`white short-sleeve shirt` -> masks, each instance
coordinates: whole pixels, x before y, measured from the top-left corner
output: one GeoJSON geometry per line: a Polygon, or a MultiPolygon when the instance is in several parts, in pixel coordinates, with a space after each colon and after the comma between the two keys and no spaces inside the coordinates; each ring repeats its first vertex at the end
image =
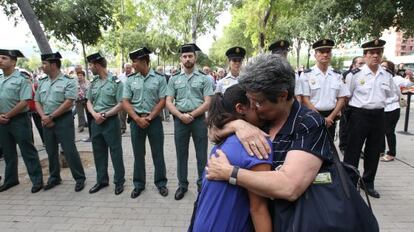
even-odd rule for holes
{"type": "Polygon", "coordinates": [[[236,84],[238,84],[238,78],[231,75],[231,73],[230,72],[227,76],[219,80],[217,83],[215,91],[216,93],[221,92],[223,95],[227,88],[228,88],[236,84]]]}
{"type": "Polygon", "coordinates": [[[350,92],[351,96],[349,101],[349,105],[354,107],[366,109],[380,109],[386,107],[387,98],[392,97],[395,93],[396,86],[392,78],[392,74],[388,72],[378,65],[379,67],[375,75],[368,66],[364,65],[359,69],[354,70],[346,76],[346,84],[350,92]]]}
{"type": "Polygon", "coordinates": [[[304,71],[301,75],[299,79],[301,90],[302,88],[301,95],[305,96],[309,96],[311,102],[317,110],[322,111],[327,111],[332,110],[335,108],[338,98],[343,97],[349,97],[350,95],[349,91],[346,87],[342,80],[342,75],[338,72],[335,71],[329,66],[325,75],[316,65],[309,70],[304,71]]]}

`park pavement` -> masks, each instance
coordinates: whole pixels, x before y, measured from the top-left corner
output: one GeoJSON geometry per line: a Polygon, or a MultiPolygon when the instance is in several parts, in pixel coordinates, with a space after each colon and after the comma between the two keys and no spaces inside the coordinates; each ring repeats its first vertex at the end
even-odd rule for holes
{"type": "MultiPolygon", "coordinates": [[[[130,193],[132,189],[133,158],[129,128],[123,136],[124,161],[126,170],[126,177],[125,190],[121,195],[115,196],[113,184],[94,194],[89,194],[88,190],[95,184],[96,173],[91,152],[91,143],[80,141],[88,135],[88,131],[76,134],[76,145],[81,153],[87,177],[86,186],[84,190],[78,193],[74,192],[74,182],[67,168],[62,170],[62,184],[48,191],[41,191],[34,194],[30,193],[31,184],[27,175],[26,171],[20,156],[19,161],[20,184],[0,194],[0,231],[146,231],[186,231],[191,217],[193,206],[196,196],[196,164],[194,148],[190,141],[189,174],[189,190],[183,199],[179,201],[174,200],[174,194],[177,187],[175,150],[173,134],[173,122],[163,122],[165,135],[165,158],[167,170],[169,194],[166,198],[159,195],[157,190],[153,183],[153,167],[150,149],[147,141],[147,153],[146,160],[147,180],[146,189],[137,199],[130,199],[130,193]]],[[[376,182],[376,188],[382,194],[380,199],[370,198],[374,212],[380,224],[381,231],[388,232],[414,232],[414,154],[413,150],[414,136],[406,135],[397,133],[398,146],[397,151],[398,160],[388,163],[380,162],[376,182]]],[[[47,155],[41,143],[38,133],[34,131],[36,146],[43,164],[47,159],[47,155]]],[[[396,130],[401,131],[404,124],[405,109],[401,113],[401,117],[396,130]]],[[[408,130],[414,133],[414,116],[410,116],[411,124],[408,130]]],[[[0,161],[0,173],[4,174],[4,161],[0,161]]],[[[113,171],[110,161],[109,170],[111,182],[113,171]]],[[[44,180],[47,181],[47,168],[44,168],[44,180]]],[[[412,106],[410,115],[414,114],[412,106]]]]}

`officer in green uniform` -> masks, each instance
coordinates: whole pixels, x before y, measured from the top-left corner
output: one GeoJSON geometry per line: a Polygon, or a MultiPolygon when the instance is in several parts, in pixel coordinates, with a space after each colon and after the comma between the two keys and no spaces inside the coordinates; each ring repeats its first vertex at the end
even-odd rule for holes
{"type": "Polygon", "coordinates": [[[145,160],[145,142],[147,135],[149,140],[154,165],[155,169],[154,174],[154,182],[162,196],[168,196],[166,169],[164,155],[164,134],[160,114],[165,105],[165,100],[167,84],[165,77],[161,74],[156,72],[149,67],[150,63],[149,53],[153,53],[147,48],[143,47],[129,54],[134,68],[137,72],[129,76],[126,82],[123,94],[123,105],[130,118],[131,140],[133,146],[134,158],[134,170],[133,177],[134,189],[131,193],[131,198],[137,198],[145,188],[146,181],[145,160]]]}
{"type": "Polygon", "coordinates": [[[108,166],[108,147],[109,149],[114,170],[114,174],[115,194],[118,195],[124,191],[125,171],[123,160],[123,152],[122,148],[120,122],[118,119],[118,113],[122,108],[122,94],[123,84],[118,78],[107,71],[107,61],[99,52],[86,57],[89,63],[89,68],[95,76],[87,93],[87,106],[88,110],[92,115],[94,119],[91,124],[92,140],[92,145],[97,176],[97,183],[88,192],[92,194],[109,185],[108,166]]]}
{"type": "Polygon", "coordinates": [[[183,44],[180,49],[181,54],[180,59],[183,68],[182,72],[171,77],[168,83],[167,92],[167,99],[166,104],[171,113],[174,115],[174,133],[177,161],[177,173],[179,186],[175,194],[175,199],[179,200],[183,198],[188,189],[188,183],[187,176],[188,168],[189,142],[191,136],[193,139],[196,152],[198,174],[197,187],[200,192],[202,175],[207,159],[208,138],[207,137],[207,127],[205,121],[205,113],[208,109],[211,101],[211,95],[213,95],[213,88],[212,83],[205,74],[195,69],[196,58],[196,51],[200,51],[196,44],[183,44]]]}
{"type": "Polygon", "coordinates": [[[18,160],[16,144],[18,144],[31,181],[33,185],[31,191],[33,193],[40,191],[43,186],[43,178],[42,171],[37,150],[34,146],[32,138],[32,130],[31,121],[28,113],[27,100],[32,100],[32,93],[31,82],[27,77],[23,75],[15,68],[18,57],[24,57],[20,51],[16,50],[8,50],[0,49],[0,67],[3,71],[4,75],[0,76],[0,142],[3,149],[5,162],[5,179],[3,184],[0,188],[0,192],[4,191],[18,184],[19,184],[18,173],[18,160]]]}
{"type": "Polygon", "coordinates": [[[74,122],[71,109],[77,96],[77,82],[69,76],[63,74],[60,70],[62,57],[59,52],[41,55],[42,65],[42,69],[47,76],[39,80],[39,85],[35,95],[35,102],[37,111],[41,117],[46,148],[48,155],[50,176],[44,190],[50,189],[61,183],[59,159],[58,144],[61,144],[67,162],[70,168],[72,175],[76,182],[75,191],[78,192],[84,188],[85,179],[85,174],[78,151],[75,144],[75,135],[74,122]]]}

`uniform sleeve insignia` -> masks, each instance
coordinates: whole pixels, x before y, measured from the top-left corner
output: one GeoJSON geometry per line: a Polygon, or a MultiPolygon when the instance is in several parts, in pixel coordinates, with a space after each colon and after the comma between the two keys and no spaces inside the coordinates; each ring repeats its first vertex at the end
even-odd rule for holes
{"type": "Polygon", "coordinates": [[[353,74],[359,73],[357,72],[362,71],[358,68],[355,69],[350,72],[353,74]]]}

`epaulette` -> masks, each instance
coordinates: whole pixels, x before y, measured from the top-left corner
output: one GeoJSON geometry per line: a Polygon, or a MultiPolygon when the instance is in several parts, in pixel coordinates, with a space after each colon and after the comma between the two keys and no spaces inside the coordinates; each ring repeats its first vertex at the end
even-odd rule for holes
{"type": "Polygon", "coordinates": [[[155,73],[159,75],[164,76],[164,74],[159,72],[155,70],[154,71],[155,73]]]}
{"type": "Polygon", "coordinates": [[[358,72],[362,70],[358,68],[356,68],[352,70],[351,73],[354,74],[358,73],[358,72]]]}
{"type": "Polygon", "coordinates": [[[94,76],[91,82],[94,82],[99,79],[99,76],[97,75],[95,76],[94,76]]]}
{"type": "Polygon", "coordinates": [[[203,70],[199,70],[197,71],[204,75],[208,75],[202,71],[203,70]]]}
{"type": "Polygon", "coordinates": [[[307,73],[308,73],[312,71],[312,69],[306,69],[302,72],[307,73]]]}
{"type": "Polygon", "coordinates": [[[393,76],[394,76],[394,75],[391,70],[390,71],[387,67],[385,70],[390,74],[393,76]]]}
{"type": "Polygon", "coordinates": [[[69,79],[73,79],[73,77],[65,74],[64,77],[69,79]]]}
{"type": "Polygon", "coordinates": [[[115,76],[112,76],[112,81],[116,82],[114,83],[119,83],[121,80],[115,76]]]}
{"type": "Polygon", "coordinates": [[[39,82],[41,80],[44,80],[48,78],[48,76],[46,75],[41,76],[43,77],[38,78],[39,82]]]}
{"type": "Polygon", "coordinates": [[[176,72],[176,73],[171,76],[174,76],[181,74],[179,73],[181,72],[176,72]]]}
{"type": "Polygon", "coordinates": [[[341,72],[333,69],[332,71],[335,73],[339,74],[343,74],[341,72]]]}
{"type": "Polygon", "coordinates": [[[132,73],[127,76],[128,77],[136,75],[138,72],[134,72],[136,73],[132,73]]]}

